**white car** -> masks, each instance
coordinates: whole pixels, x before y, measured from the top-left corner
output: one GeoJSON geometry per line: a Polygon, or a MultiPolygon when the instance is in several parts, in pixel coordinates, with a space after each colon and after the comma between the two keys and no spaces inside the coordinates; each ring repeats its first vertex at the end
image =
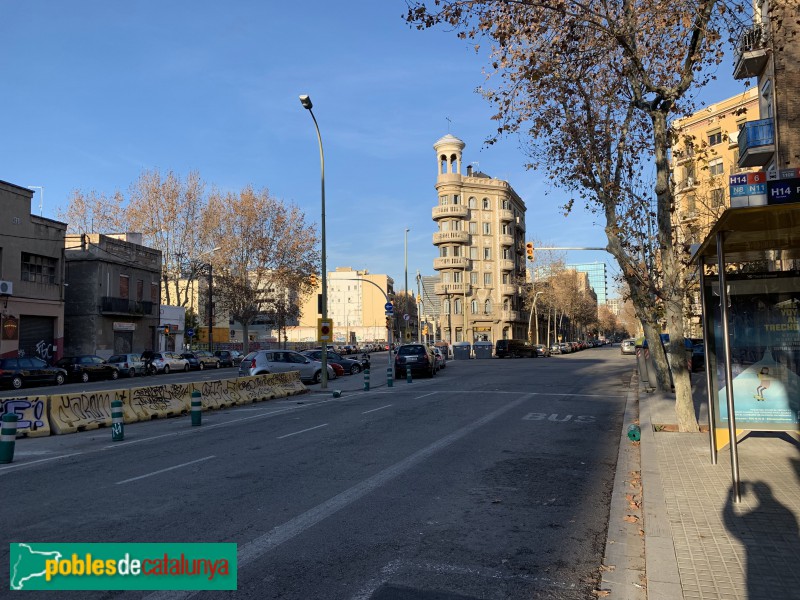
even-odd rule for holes
{"type": "Polygon", "coordinates": [[[446,368],[447,361],[444,354],[440,348],[433,346],[432,349],[434,353],[436,359],[437,369],[442,369],[446,368]]]}
{"type": "Polygon", "coordinates": [[[623,340],[620,346],[620,350],[621,354],[626,355],[632,355],[636,353],[635,348],[636,343],[635,339],[631,338],[629,339],[623,340]]]}
{"type": "MultiPolygon", "coordinates": [[[[301,380],[308,382],[317,383],[321,382],[322,368],[321,362],[312,359],[297,352],[286,350],[260,350],[249,353],[242,361],[239,366],[239,375],[244,376],[299,371],[301,380]]],[[[336,375],[332,366],[328,363],[327,368],[329,381],[335,379],[336,375]]]]}

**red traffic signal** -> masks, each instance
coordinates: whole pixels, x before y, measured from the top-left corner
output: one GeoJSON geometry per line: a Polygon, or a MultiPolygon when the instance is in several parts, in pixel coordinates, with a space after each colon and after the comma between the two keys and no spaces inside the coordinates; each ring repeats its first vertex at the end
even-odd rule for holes
{"type": "Polygon", "coordinates": [[[530,261],[534,261],[534,246],[533,242],[527,242],[526,245],[526,252],[527,260],[530,261]]]}

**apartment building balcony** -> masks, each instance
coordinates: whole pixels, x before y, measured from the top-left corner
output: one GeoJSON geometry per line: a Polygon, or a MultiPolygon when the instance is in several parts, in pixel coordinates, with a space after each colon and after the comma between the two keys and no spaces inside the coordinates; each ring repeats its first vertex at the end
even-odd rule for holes
{"type": "Polygon", "coordinates": [[[433,262],[433,267],[435,270],[452,269],[465,269],[469,267],[469,259],[465,257],[436,257],[433,262]]]}
{"type": "Polygon", "coordinates": [[[756,77],[762,73],[768,61],[769,56],[766,31],[765,27],[761,24],[756,24],[745,28],[741,31],[735,52],[735,62],[733,75],[734,79],[742,79],[756,77]]]}
{"type": "Polygon", "coordinates": [[[432,209],[432,219],[437,220],[444,218],[467,218],[469,214],[469,210],[467,206],[458,204],[460,205],[453,205],[437,206],[432,209]]]}
{"type": "Polygon", "coordinates": [[[770,161],[776,151],[774,135],[774,122],[772,118],[753,121],[748,121],[738,135],[739,153],[739,167],[763,167],[770,161]]]}
{"type": "Polygon", "coordinates": [[[155,303],[148,301],[134,301],[126,298],[106,297],[101,297],[100,313],[105,314],[115,314],[131,316],[152,316],[154,312],[155,303]]]}
{"type": "Polygon", "coordinates": [[[500,234],[498,240],[499,238],[499,243],[503,246],[512,246],[514,243],[514,239],[512,235],[508,234],[500,234]]]}
{"type": "Polygon", "coordinates": [[[470,293],[471,287],[469,283],[437,283],[434,287],[435,294],[440,295],[465,295],[470,293]]]}
{"type": "Polygon", "coordinates": [[[470,240],[470,234],[463,231],[451,231],[447,232],[437,232],[433,234],[433,245],[439,245],[447,243],[459,243],[468,244],[470,240]]]}
{"type": "Polygon", "coordinates": [[[498,261],[498,269],[502,271],[514,271],[514,260],[502,259],[498,261]]]}
{"type": "Polygon", "coordinates": [[[510,222],[514,221],[514,215],[512,210],[506,209],[499,209],[498,212],[498,219],[502,222],[510,222]]]}
{"type": "Polygon", "coordinates": [[[519,318],[520,313],[518,311],[508,310],[502,310],[500,313],[500,319],[503,321],[518,321],[520,317],[519,318]]]}
{"type": "Polygon", "coordinates": [[[687,223],[695,220],[698,218],[698,214],[697,210],[690,210],[685,212],[684,212],[679,215],[680,222],[687,223]]]}
{"type": "Polygon", "coordinates": [[[516,295],[517,291],[517,286],[512,284],[502,284],[499,286],[499,290],[502,295],[516,295]]]}
{"type": "Polygon", "coordinates": [[[682,180],[677,182],[676,187],[676,191],[680,192],[689,190],[697,187],[698,183],[697,178],[689,176],[682,180]]]}

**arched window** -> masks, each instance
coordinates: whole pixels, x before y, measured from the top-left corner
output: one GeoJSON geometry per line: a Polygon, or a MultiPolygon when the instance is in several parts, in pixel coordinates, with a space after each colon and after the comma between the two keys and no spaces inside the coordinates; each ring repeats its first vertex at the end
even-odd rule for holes
{"type": "Polygon", "coordinates": [[[487,197],[482,200],[482,204],[483,210],[490,210],[490,201],[487,197]]]}
{"type": "Polygon", "coordinates": [[[486,299],[484,305],[484,314],[491,314],[492,310],[492,304],[491,299],[486,299]]]}
{"type": "Polygon", "coordinates": [[[440,173],[442,174],[446,174],[447,172],[447,159],[446,155],[441,155],[440,158],[440,173]]]}
{"type": "Polygon", "coordinates": [[[468,200],[468,208],[477,208],[477,199],[474,197],[470,197],[468,200]]]}
{"type": "Polygon", "coordinates": [[[502,202],[502,208],[508,210],[512,209],[511,208],[511,205],[509,200],[505,199],[502,202]]]}
{"type": "Polygon", "coordinates": [[[508,299],[504,299],[503,304],[503,310],[506,311],[510,310],[510,306],[509,301],[508,299]]]}
{"type": "Polygon", "coordinates": [[[462,314],[463,307],[462,305],[462,301],[460,298],[456,298],[454,302],[454,313],[457,314],[462,314]]]}
{"type": "Polygon", "coordinates": [[[473,299],[471,302],[471,314],[478,314],[478,301],[473,299]]]}
{"type": "Polygon", "coordinates": [[[458,172],[457,169],[457,156],[456,154],[452,154],[450,158],[450,173],[454,174],[458,172]]]}

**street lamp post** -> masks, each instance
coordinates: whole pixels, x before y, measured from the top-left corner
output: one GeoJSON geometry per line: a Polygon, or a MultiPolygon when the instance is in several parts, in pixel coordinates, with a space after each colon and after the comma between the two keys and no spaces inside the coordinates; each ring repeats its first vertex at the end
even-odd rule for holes
{"type": "MultiPolygon", "coordinates": [[[[320,131],[312,109],[313,105],[308,95],[300,95],[299,98],[302,106],[310,112],[317,133],[321,165],[321,274],[322,318],[325,322],[328,316],[327,297],[326,243],[325,214],[325,180],[324,157],[323,146],[320,131]]],[[[327,367],[327,342],[321,342],[321,389],[327,389],[328,376],[327,367]]]]}
{"type": "MultiPolygon", "coordinates": [[[[406,227],[404,238],[404,269],[405,279],[404,283],[405,295],[405,305],[406,315],[410,311],[409,304],[408,277],[408,233],[410,229],[406,227]]],[[[409,334],[408,329],[409,323],[409,319],[404,319],[405,323],[404,336],[404,341],[407,341],[409,334]]]]}
{"type": "MultiPolygon", "coordinates": [[[[209,262],[200,264],[200,268],[206,268],[208,271],[208,297],[207,301],[208,335],[209,352],[213,353],[213,265],[209,262]]],[[[199,255],[198,258],[214,253],[221,248],[218,246],[210,250],[199,255]]]]}

